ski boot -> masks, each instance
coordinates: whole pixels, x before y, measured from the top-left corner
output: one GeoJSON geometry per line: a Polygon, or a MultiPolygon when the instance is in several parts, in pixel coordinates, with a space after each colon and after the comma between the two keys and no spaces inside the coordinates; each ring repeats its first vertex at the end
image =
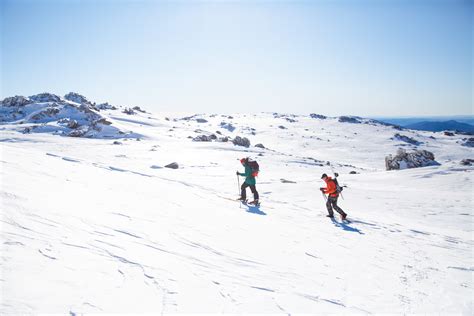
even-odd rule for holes
{"type": "Polygon", "coordinates": [[[253,201],[252,201],[248,203],[249,205],[260,206],[259,200],[258,199],[253,201]]]}

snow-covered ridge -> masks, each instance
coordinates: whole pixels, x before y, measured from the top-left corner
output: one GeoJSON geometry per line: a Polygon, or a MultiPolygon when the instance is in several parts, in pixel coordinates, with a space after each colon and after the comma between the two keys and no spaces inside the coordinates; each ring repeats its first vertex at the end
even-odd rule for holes
{"type": "MultiPolygon", "coordinates": [[[[448,158],[446,153],[461,152],[460,160],[473,158],[468,154],[474,140],[465,136],[452,133],[439,133],[416,131],[402,128],[398,126],[356,116],[327,117],[321,114],[298,115],[278,113],[239,114],[225,115],[221,114],[161,115],[153,115],[136,106],[132,107],[116,106],[106,103],[98,104],[77,93],[71,92],[62,97],[49,93],[42,93],[28,97],[18,96],[7,98],[0,102],[0,124],[5,129],[26,133],[47,133],[74,137],[101,138],[142,139],[146,137],[152,139],[159,135],[168,135],[174,139],[185,139],[196,142],[216,142],[246,148],[255,148],[264,152],[287,152],[288,146],[299,148],[297,152],[287,153],[307,160],[306,162],[321,165],[331,163],[324,153],[338,151],[349,146],[351,157],[343,156],[339,160],[339,165],[355,169],[351,171],[377,169],[386,165],[386,158],[397,153],[401,147],[409,154],[404,157],[414,157],[417,151],[427,151],[434,161],[428,161],[420,166],[442,163],[448,158]],[[377,161],[372,161],[373,153],[376,153],[377,161]]],[[[407,160],[390,166],[419,166],[420,164],[407,160]]]]}
{"type": "Polygon", "coordinates": [[[99,104],[89,101],[85,96],[72,92],[67,94],[62,98],[54,94],[48,93],[42,93],[28,97],[21,96],[17,96],[6,98],[0,102],[0,124],[4,125],[8,124],[20,131],[24,133],[50,133],[67,136],[76,137],[101,138],[112,138],[135,137],[139,136],[128,131],[115,127],[105,113],[101,113],[101,110],[118,110],[118,108],[107,103],[99,104]]]}

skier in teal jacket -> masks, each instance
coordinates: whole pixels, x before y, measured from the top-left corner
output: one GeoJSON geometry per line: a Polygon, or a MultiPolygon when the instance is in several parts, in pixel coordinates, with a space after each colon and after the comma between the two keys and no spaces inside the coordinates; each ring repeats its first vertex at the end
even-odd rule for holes
{"type": "Polygon", "coordinates": [[[258,205],[259,203],[259,195],[256,189],[256,178],[255,180],[256,173],[252,171],[252,169],[248,163],[248,158],[243,158],[240,160],[241,164],[245,167],[245,172],[243,173],[236,172],[237,175],[246,177],[244,182],[241,186],[241,196],[239,200],[244,201],[246,200],[246,188],[249,187],[254,196],[254,201],[253,201],[248,204],[253,204],[258,205]]]}

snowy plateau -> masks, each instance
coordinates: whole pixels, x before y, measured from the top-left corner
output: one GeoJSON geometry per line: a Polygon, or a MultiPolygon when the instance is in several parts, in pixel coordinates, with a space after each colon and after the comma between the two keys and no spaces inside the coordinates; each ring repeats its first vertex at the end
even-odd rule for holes
{"type": "Polygon", "coordinates": [[[191,313],[352,314],[473,314],[473,148],[467,145],[470,136],[454,133],[414,131],[359,117],[333,117],[271,113],[245,114],[207,114],[151,113],[138,107],[125,107],[94,103],[73,92],[63,97],[44,93],[35,96],[6,98],[0,106],[0,189],[1,225],[0,314],[150,313],[155,314],[191,313]],[[261,207],[245,205],[235,200],[239,193],[237,171],[244,172],[239,160],[243,157],[251,157],[259,161],[260,171],[257,181],[261,207]],[[324,198],[318,188],[324,186],[321,173],[335,174],[344,189],[338,203],[348,215],[349,222],[328,218],[324,198]],[[402,169],[407,163],[399,163],[402,170],[387,170],[385,158],[401,149],[407,152],[418,150],[432,153],[436,162],[424,167],[402,169]]]}

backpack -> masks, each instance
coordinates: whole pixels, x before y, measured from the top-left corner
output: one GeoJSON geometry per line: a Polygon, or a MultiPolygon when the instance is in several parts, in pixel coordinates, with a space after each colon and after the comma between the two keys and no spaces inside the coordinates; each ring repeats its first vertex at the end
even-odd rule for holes
{"type": "Polygon", "coordinates": [[[337,193],[341,193],[343,191],[343,187],[339,185],[337,178],[337,176],[336,176],[333,178],[332,179],[334,182],[336,186],[336,191],[337,193]]]}
{"type": "Polygon", "coordinates": [[[257,161],[250,159],[252,158],[247,158],[247,163],[251,169],[252,171],[251,175],[254,177],[257,177],[259,172],[259,163],[258,165],[257,161]]]}

